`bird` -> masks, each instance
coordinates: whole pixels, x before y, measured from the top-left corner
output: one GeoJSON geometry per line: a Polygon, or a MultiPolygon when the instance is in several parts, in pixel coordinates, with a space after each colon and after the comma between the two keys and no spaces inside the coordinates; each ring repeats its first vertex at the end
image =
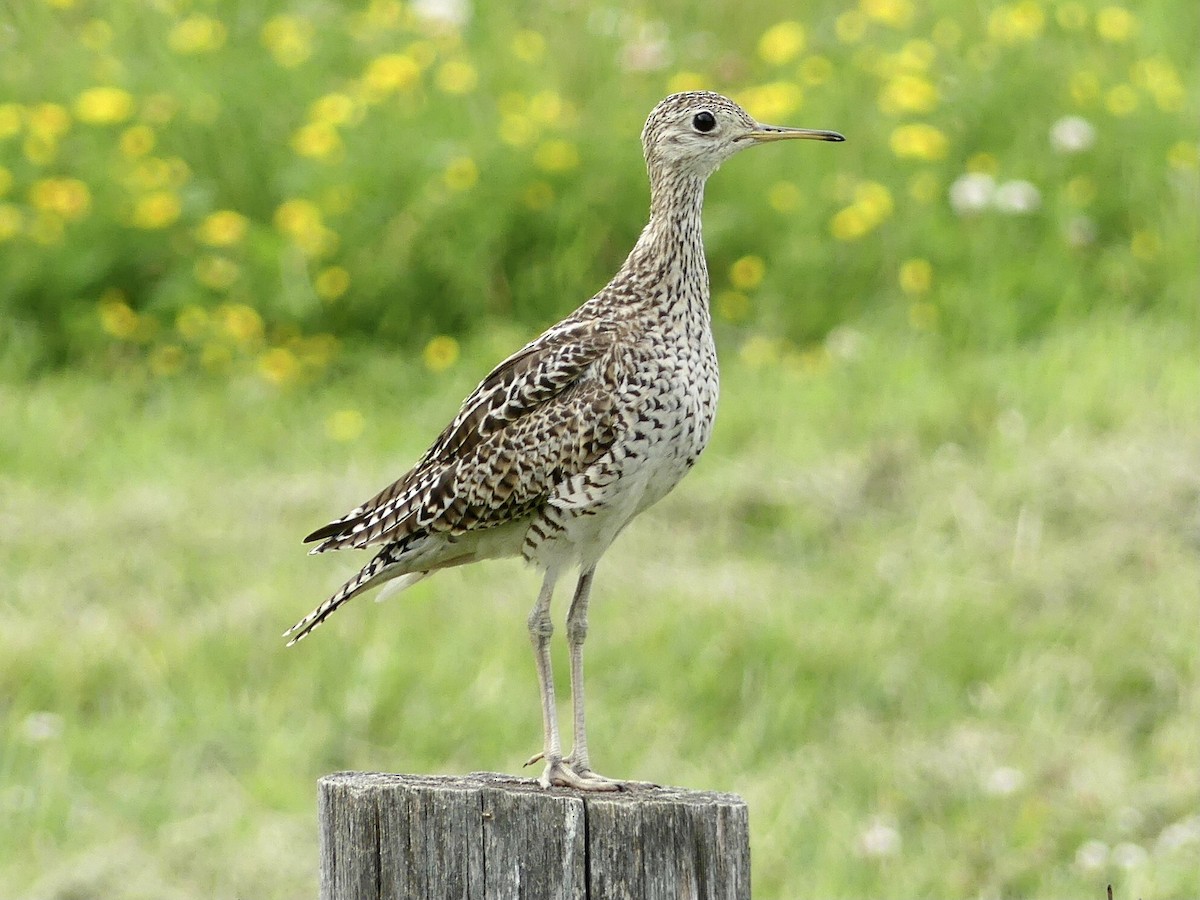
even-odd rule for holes
{"type": "Polygon", "coordinates": [[[590,791],[620,791],[627,783],[600,775],[591,766],[585,729],[583,653],[592,583],[599,559],[632,520],[671,491],[696,463],[712,434],[719,389],[717,356],[711,327],[709,278],[700,226],[705,183],[721,164],[744,148],[784,140],[844,141],[838,132],[761,124],[729,98],[708,90],[670,94],[653,108],[640,135],[650,183],[650,219],[615,276],[590,300],[496,366],[464,401],[457,414],[409,471],[364,503],[304,538],[314,553],[350,548],[378,547],[376,554],[352,579],[284,634],[293,646],[350,599],[390,581],[393,590],[406,588],[439,570],[488,559],[519,556],[542,572],[542,585],[526,622],[540,685],[543,749],[525,764],[545,761],[539,785],[590,791]],[[565,620],[572,701],[572,749],[562,752],[551,662],[551,598],[562,574],[577,568],[579,575],[565,620]]]}

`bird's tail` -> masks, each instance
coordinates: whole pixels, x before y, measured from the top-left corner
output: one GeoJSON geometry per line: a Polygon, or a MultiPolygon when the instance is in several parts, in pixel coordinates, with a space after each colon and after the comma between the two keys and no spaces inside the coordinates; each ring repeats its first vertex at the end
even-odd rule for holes
{"type": "Polygon", "coordinates": [[[427,576],[429,571],[404,571],[402,566],[396,564],[396,552],[390,547],[386,547],[354,577],[323,603],[282,635],[291,638],[287,645],[292,646],[304,638],[342,605],[359,594],[388,581],[397,580],[388,590],[389,595],[411,586],[427,576]]]}

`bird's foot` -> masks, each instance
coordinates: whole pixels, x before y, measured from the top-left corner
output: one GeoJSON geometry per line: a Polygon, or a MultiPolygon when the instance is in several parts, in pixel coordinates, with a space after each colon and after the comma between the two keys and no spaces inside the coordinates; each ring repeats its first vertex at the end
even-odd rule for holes
{"type": "MultiPolygon", "coordinates": [[[[623,786],[621,782],[598,774],[586,764],[580,764],[575,761],[573,755],[557,760],[549,760],[538,780],[542,788],[556,787],[569,787],[583,791],[610,792],[623,790],[623,786]]],[[[527,766],[545,758],[544,753],[538,753],[524,764],[527,766]]]]}

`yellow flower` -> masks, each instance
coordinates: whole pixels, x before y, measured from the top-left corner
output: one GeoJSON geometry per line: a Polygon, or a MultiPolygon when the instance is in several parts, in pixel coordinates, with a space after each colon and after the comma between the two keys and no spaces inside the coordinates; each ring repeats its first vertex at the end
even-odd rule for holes
{"type": "Polygon", "coordinates": [[[432,372],[439,373],[453,366],[459,356],[460,350],[458,342],[452,337],[444,335],[434,336],[427,344],[422,355],[425,366],[432,372]]]}
{"type": "Polygon", "coordinates": [[[110,124],[122,122],[132,114],[134,107],[134,100],[130,93],[120,88],[103,86],[86,89],[76,99],[74,105],[75,115],[79,120],[88,124],[110,124]]]}
{"type": "Polygon", "coordinates": [[[78,221],[87,215],[90,209],[91,201],[90,190],[84,182],[73,178],[48,178],[34,181],[29,190],[29,199],[32,206],[42,212],[52,213],[68,221],[78,221]]]}
{"type": "Polygon", "coordinates": [[[30,238],[37,243],[48,246],[60,245],[63,241],[65,236],[65,227],[62,218],[57,214],[50,212],[42,212],[37,215],[29,225],[27,231],[30,238]]]}
{"type": "Polygon", "coordinates": [[[889,143],[894,154],[899,157],[933,161],[942,159],[947,155],[948,141],[944,133],[935,127],[927,124],[911,124],[896,128],[891,134],[889,143]]]}
{"type": "Polygon", "coordinates": [[[916,295],[928,292],[932,284],[932,266],[927,260],[919,258],[905,260],[899,268],[898,279],[901,288],[904,293],[910,295],[916,295]]]}
{"type": "Polygon", "coordinates": [[[521,147],[526,145],[535,137],[535,127],[532,121],[525,115],[512,113],[502,113],[500,119],[498,130],[499,137],[504,143],[514,147],[521,147]]]}
{"type": "Polygon", "coordinates": [[[443,181],[449,189],[455,191],[467,191],[478,182],[478,167],[472,158],[463,156],[452,160],[447,166],[443,174],[443,181]]]}
{"type": "Polygon", "coordinates": [[[999,162],[994,154],[986,152],[977,152],[968,158],[965,165],[966,171],[973,173],[979,173],[991,175],[996,175],[999,170],[999,162]]]}
{"type": "Polygon", "coordinates": [[[912,20],[914,10],[910,0],[860,0],[859,6],[867,16],[872,19],[896,28],[906,28],[912,20]]]}
{"type": "Polygon", "coordinates": [[[109,289],[104,292],[99,301],[98,309],[101,326],[106,333],[120,339],[131,339],[139,329],[139,316],[127,303],[124,293],[115,289],[109,289]]]}
{"type": "Polygon", "coordinates": [[[794,21],[782,21],[768,28],[761,37],[758,44],[758,55],[766,62],[773,65],[782,65],[792,60],[803,51],[806,40],[805,29],[801,23],[794,21]]]}
{"type": "Polygon", "coordinates": [[[419,40],[409,44],[405,51],[417,64],[421,70],[428,69],[436,59],[438,55],[438,50],[433,43],[427,40],[419,40]]]}
{"type": "Polygon", "coordinates": [[[204,308],[196,305],[189,305],[180,310],[176,317],[176,330],[185,340],[196,341],[206,333],[208,328],[208,314],[204,308]]]}
{"type": "Polygon", "coordinates": [[[233,362],[233,353],[227,345],[218,343],[205,344],[201,352],[200,362],[206,370],[212,373],[223,373],[227,371],[233,362]]]}
{"type": "Polygon", "coordinates": [[[737,291],[728,290],[720,292],[717,296],[715,305],[719,317],[727,321],[736,322],[743,320],[748,316],[750,309],[750,301],[746,295],[737,291]]]}
{"type": "Polygon", "coordinates": [[[326,367],[334,357],[339,347],[339,340],[330,334],[318,334],[299,339],[295,344],[294,348],[300,362],[304,367],[318,369],[326,367]]]}
{"type": "Polygon", "coordinates": [[[1134,257],[1144,262],[1151,262],[1160,255],[1162,247],[1162,241],[1160,237],[1155,231],[1148,229],[1142,229],[1135,232],[1132,237],[1130,247],[1134,257]]]}
{"type": "Polygon", "coordinates": [[[241,270],[239,266],[227,257],[216,255],[206,255],[199,258],[193,267],[194,275],[199,283],[215,291],[225,291],[230,287],[240,278],[241,270]]]}
{"type": "Polygon", "coordinates": [[[1077,206],[1085,206],[1093,201],[1097,193],[1097,187],[1095,181],[1088,176],[1078,176],[1067,182],[1065,192],[1068,202],[1077,206]]]}
{"type": "Polygon", "coordinates": [[[258,363],[259,371],[263,378],[269,382],[278,386],[283,386],[292,382],[299,376],[300,372],[299,362],[291,351],[282,347],[275,347],[268,350],[260,356],[258,363]]]}
{"type": "Polygon", "coordinates": [[[1131,67],[1131,79],[1138,86],[1151,93],[1160,109],[1167,112],[1179,112],[1186,97],[1186,91],[1178,73],[1170,61],[1162,56],[1156,56],[1140,60],[1131,67]]]}
{"type": "Polygon", "coordinates": [[[228,247],[240,243],[247,232],[249,224],[248,219],[240,213],[230,210],[218,210],[206,216],[197,229],[197,238],[204,244],[215,247],[228,247]]]}
{"type": "Polygon", "coordinates": [[[1066,30],[1073,31],[1079,30],[1086,26],[1088,15],[1087,8],[1084,4],[1072,1],[1059,4],[1056,9],[1056,19],[1060,26],[1066,30]]]}
{"type": "Polygon", "coordinates": [[[846,44],[856,43],[861,40],[865,33],[868,23],[865,15],[857,10],[850,10],[839,15],[835,21],[835,31],[839,40],[846,44]]]}
{"type": "Polygon", "coordinates": [[[28,110],[27,122],[29,130],[33,135],[53,140],[62,136],[70,129],[71,121],[69,113],[63,106],[53,103],[40,103],[28,110]]]}
{"type": "Polygon", "coordinates": [[[320,122],[333,126],[346,125],[358,117],[359,108],[353,99],[345,93],[333,92],[319,98],[310,105],[308,113],[310,119],[316,122],[320,122]]]}
{"type": "Polygon", "coordinates": [[[768,190],[767,195],[768,204],[776,211],[782,213],[791,212],[799,208],[802,198],[802,193],[795,183],[788,181],[775,182],[768,190]]]}
{"type": "Polygon", "coordinates": [[[408,89],[420,79],[421,68],[410,55],[395,53],[380,56],[372,60],[368,65],[363,75],[362,80],[367,98],[372,102],[378,102],[394,92],[408,89]]]}
{"type": "Polygon", "coordinates": [[[752,87],[743,91],[740,98],[743,106],[755,118],[768,122],[778,122],[799,108],[803,99],[802,91],[798,85],[790,82],[779,81],[752,87]]]}
{"type": "Polygon", "coordinates": [[[319,208],[311,201],[303,199],[294,199],[285,202],[278,207],[274,216],[274,223],[277,229],[288,237],[308,256],[317,256],[334,251],[338,243],[338,236],[330,229],[324,226],[319,208]]]}
{"type": "Polygon", "coordinates": [[[182,210],[179,198],[172,190],[157,190],[140,197],[135,202],[130,223],[137,228],[147,230],[155,230],[168,227],[176,222],[181,214],[182,210]]]}
{"type": "Polygon", "coordinates": [[[939,100],[938,90],[930,81],[918,75],[900,74],[888,81],[879,95],[878,105],[881,111],[889,115],[897,115],[903,113],[927,114],[937,107],[939,100]]]}
{"type": "Polygon", "coordinates": [[[557,173],[569,171],[578,166],[580,159],[578,151],[575,145],[568,141],[560,139],[554,139],[541,143],[534,152],[534,163],[541,170],[548,173],[557,173]]]}
{"type": "Polygon", "coordinates": [[[988,36],[1001,43],[1010,44],[1032,41],[1041,35],[1045,22],[1045,15],[1040,5],[1034,0],[1020,0],[1020,2],[1000,6],[993,10],[988,19],[988,36]]]}
{"type": "Polygon", "coordinates": [[[24,224],[24,216],[19,207],[10,203],[0,203],[0,242],[7,241],[19,234],[24,224]]]}
{"type": "Polygon", "coordinates": [[[1095,24],[1098,35],[1105,40],[1114,43],[1119,43],[1128,41],[1136,31],[1138,23],[1133,14],[1124,7],[1113,5],[1102,8],[1097,14],[1095,24]]]}
{"type": "Polygon", "coordinates": [[[320,211],[316,204],[306,199],[292,199],[284,202],[277,209],[274,215],[274,223],[277,229],[292,238],[298,238],[312,233],[322,227],[322,220],[320,211]]]}
{"type": "Polygon", "coordinates": [[[833,66],[828,58],[818,55],[814,55],[804,59],[799,68],[799,75],[804,82],[809,85],[819,85],[825,83],[833,74],[833,66]]]}
{"type": "Polygon", "coordinates": [[[1172,168],[1183,171],[1195,170],[1200,162],[1200,153],[1195,143],[1187,141],[1178,141],[1169,148],[1167,155],[1167,161],[1172,168]]]}
{"type": "Polygon", "coordinates": [[[753,289],[761,283],[765,275],[765,263],[761,257],[754,255],[746,255],[735,261],[730,268],[729,275],[730,282],[734,288],[744,291],[753,289]]]}
{"type": "Polygon", "coordinates": [[[521,29],[514,35],[511,46],[511,51],[515,57],[523,62],[530,63],[538,62],[543,57],[545,50],[545,39],[539,32],[526,29],[521,29]]]}
{"type": "Polygon", "coordinates": [[[536,121],[547,124],[559,123],[565,113],[565,105],[561,97],[557,92],[550,90],[543,90],[532,96],[529,101],[529,114],[536,121]]]}
{"type": "Polygon", "coordinates": [[[745,341],[740,349],[740,357],[744,363],[753,369],[776,365],[779,361],[783,347],[782,339],[758,335],[752,335],[745,341]]]}
{"type": "Polygon", "coordinates": [[[327,160],[340,154],[343,149],[341,138],[336,128],[325,122],[319,121],[305,124],[295,132],[291,140],[291,146],[298,155],[320,160],[327,160]]]}
{"type": "Polygon", "coordinates": [[[860,0],[860,6],[869,18],[873,19],[896,28],[904,28],[911,24],[914,13],[914,7],[910,0],[860,0]]]}
{"type": "Polygon", "coordinates": [[[554,199],[554,192],[552,187],[544,181],[535,181],[526,186],[522,194],[522,201],[527,208],[536,211],[544,209],[550,206],[554,199]]]}
{"type": "Polygon", "coordinates": [[[439,89],[448,94],[460,95],[470,93],[476,86],[478,78],[475,68],[468,62],[458,59],[447,60],[438,70],[435,81],[439,89]]]}
{"type": "Polygon", "coordinates": [[[295,68],[307,61],[312,54],[312,41],[315,31],[313,24],[308,20],[298,16],[288,15],[276,15],[265,23],[261,32],[261,41],[271,54],[276,63],[285,68],[295,68]]]}
{"type": "Polygon", "coordinates": [[[911,178],[908,184],[909,195],[918,202],[925,204],[933,202],[940,194],[940,184],[937,175],[931,171],[924,171],[918,173],[911,178]]]}
{"type": "Polygon", "coordinates": [[[141,110],[141,117],[147,121],[159,125],[165,125],[175,116],[179,109],[179,101],[169,93],[163,92],[158,92],[151,95],[144,100],[141,110]]]}
{"type": "Polygon", "coordinates": [[[881,222],[891,215],[894,207],[891,194],[887,187],[882,184],[871,181],[863,181],[855,187],[854,204],[866,213],[873,225],[881,222]]]}
{"type": "Polygon", "coordinates": [[[1078,105],[1085,106],[1093,102],[1100,96],[1101,90],[1100,78],[1094,72],[1087,70],[1082,70],[1071,75],[1068,84],[1068,88],[1073,101],[1078,105]]]}
{"type": "Polygon", "coordinates": [[[1128,115],[1137,109],[1139,101],[1135,90],[1129,84],[1118,84],[1109,90],[1105,95],[1105,105],[1110,114],[1121,117],[1128,115]]]}
{"type": "Polygon", "coordinates": [[[340,266],[332,266],[322,270],[314,280],[314,290],[318,297],[326,301],[333,301],[345,294],[349,287],[351,279],[348,271],[340,266]]]}
{"type": "Polygon", "coordinates": [[[163,344],[153,348],[149,356],[149,367],[153,375],[157,377],[166,377],[176,374],[181,371],[186,361],[186,356],[182,348],[174,344],[163,344]]]}
{"type": "Polygon", "coordinates": [[[362,433],[366,422],[361,412],[355,409],[341,409],[329,415],[325,421],[325,431],[328,437],[335,441],[347,443],[357,439],[362,433]]]}
{"type": "Polygon", "coordinates": [[[890,191],[883,185],[877,182],[865,181],[855,186],[853,203],[838,211],[830,221],[830,232],[837,240],[850,241],[856,240],[866,235],[890,216],[893,210],[893,202],[890,191]]]}
{"type": "Polygon", "coordinates": [[[174,52],[182,54],[197,54],[215,51],[224,45],[227,35],[227,28],[221,21],[205,15],[195,14],[179,22],[168,34],[168,45],[174,52]]]}
{"type": "Polygon", "coordinates": [[[80,43],[89,49],[96,51],[103,50],[111,42],[113,35],[113,28],[106,20],[95,18],[86,22],[80,30],[80,43]]]}
{"type": "Polygon", "coordinates": [[[156,142],[155,132],[148,125],[135,125],[122,132],[119,142],[119,147],[123,156],[130,159],[140,158],[154,149],[156,142]]]}
{"type": "Polygon", "coordinates": [[[939,315],[937,307],[932,303],[924,301],[911,303],[908,310],[908,319],[910,327],[918,331],[930,331],[936,327],[939,315]]]}
{"type": "Polygon", "coordinates": [[[833,217],[830,224],[830,229],[832,236],[839,240],[846,241],[856,240],[869,232],[872,226],[868,218],[859,207],[853,205],[839,210],[833,217]]]}
{"type": "Polygon", "coordinates": [[[255,343],[261,340],[264,331],[263,320],[257,311],[244,304],[223,304],[217,307],[215,314],[224,333],[235,342],[241,344],[255,343]]]}
{"type": "Polygon", "coordinates": [[[22,106],[15,103],[0,103],[0,140],[14,136],[20,132],[23,124],[24,115],[22,106]]]}

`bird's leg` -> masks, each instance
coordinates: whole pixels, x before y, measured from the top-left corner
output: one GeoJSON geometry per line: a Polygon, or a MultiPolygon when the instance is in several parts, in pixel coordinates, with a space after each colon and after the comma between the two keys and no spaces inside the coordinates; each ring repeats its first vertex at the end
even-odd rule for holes
{"type": "MultiPolygon", "coordinates": [[[[540,780],[544,788],[551,785],[550,777],[556,768],[563,768],[560,742],[557,725],[554,683],[549,644],[554,629],[550,614],[550,605],[557,575],[554,570],[548,570],[534,607],[530,613],[527,621],[530,639],[533,647],[538,674],[541,697],[544,730],[543,753],[547,766],[540,780]]],[[[527,765],[537,760],[536,755],[527,765]]]]}
{"type": "Polygon", "coordinates": [[[565,761],[580,778],[586,781],[592,790],[616,790],[620,788],[619,783],[596,773],[591,769],[587,746],[584,706],[583,659],[582,652],[588,629],[587,610],[595,567],[594,564],[581,572],[567,619],[567,635],[570,658],[570,677],[572,697],[573,727],[573,748],[565,761]]]}
{"type": "Polygon", "coordinates": [[[582,749],[582,758],[573,753],[570,759],[563,759],[557,723],[554,684],[549,646],[553,628],[550,616],[550,604],[557,572],[548,571],[537,601],[528,618],[529,631],[537,665],[542,698],[544,733],[544,751],[534,756],[526,765],[543,758],[547,764],[538,782],[544,787],[565,786],[583,790],[620,790],[620,784],[592,773],[587,766],[586,740],[583,736],[582,691],[582,662],[580,652],[583,636],[586,632],[586,605],[592,570],[588,569],[585,577],[581,577],[568,619],[568,631],[571,642],[571,674],[577,747],[582,749]],[[582,768],[575,767],[581,758],[582,768]],[[582,620],[578,621],[578,613],[582,613],[582,620]]]}

